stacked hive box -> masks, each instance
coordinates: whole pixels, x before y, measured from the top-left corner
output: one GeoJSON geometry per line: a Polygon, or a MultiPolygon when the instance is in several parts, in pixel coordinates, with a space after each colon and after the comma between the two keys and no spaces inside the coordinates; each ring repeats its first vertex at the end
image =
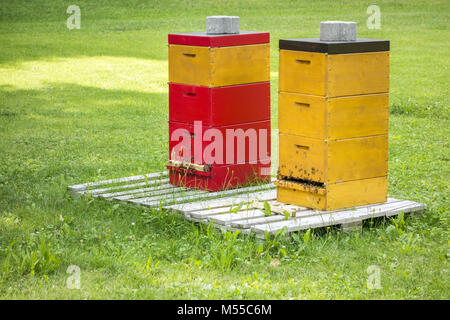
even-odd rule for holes
{"type": "Polygon", "coordinates": [[[241,31],[237,34],[211,34],[200,32],[169,35],[169,161],[168,166],[171,184],[213,191],[233,188],[257,181],[266,182],[270,177],[270,96],[269,33],[241,31]],[[190,133],[192,150],[175,149],[179,143],[176,133],[178,128],[190,133]],[[213,150],[213,160],[205,158],[205,153],[212,148],[212,140],[218,143],[214,146],[223,150],[213,150]],[[238,146],[245,144],[245,155],[239,153],[238,146]],[[234,145],[227,146],[227,136],[234,145]],[[223,136],[222,144],[216,140],[223,136]],[[235,153],[233,157],[229,157],[231,152],[235,153]]]}
{"type": "Polygon", "coordinates": [[[389,41],[383,40],[358,39],[354,41],[322,41],[318,39],[287,39],[279,41],[280,55],[279,80],[279,170],[276,184],[278,188],[277,195],[278,201],[314,208],[320,210],[332,210],[386,201],[387,195],[388,127],[389,55],[389,41]]]}

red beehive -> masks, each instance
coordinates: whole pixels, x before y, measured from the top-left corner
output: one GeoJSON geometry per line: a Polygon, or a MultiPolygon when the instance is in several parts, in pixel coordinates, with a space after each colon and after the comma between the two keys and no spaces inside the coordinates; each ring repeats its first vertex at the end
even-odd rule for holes
{"type": "Polygon", "coordinates": [[[270,88],[269,33],[242,31],[238,34],[208,34],[201,32],[169,35],[169,161],[167,166],[171,184],[213,191],[233,188],[256,182],[266,182],[270,180],[270,88]]]}

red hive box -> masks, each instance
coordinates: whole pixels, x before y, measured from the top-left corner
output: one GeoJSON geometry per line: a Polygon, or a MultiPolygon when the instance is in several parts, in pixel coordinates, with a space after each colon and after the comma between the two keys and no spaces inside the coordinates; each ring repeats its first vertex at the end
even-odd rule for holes
{"type": "Polygon", "coordinates": [[[202,32],[169,35],[169,161],[167,166],[171,184],[211,191],[217,191],[270,180],[270,88],[269,33],[242,31],[238,34],[208,35],[202,32]]]}

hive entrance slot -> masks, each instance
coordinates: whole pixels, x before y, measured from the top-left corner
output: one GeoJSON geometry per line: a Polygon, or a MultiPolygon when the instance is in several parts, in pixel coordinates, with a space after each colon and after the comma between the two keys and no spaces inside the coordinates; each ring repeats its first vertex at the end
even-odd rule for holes
{"type": "Polygon", "coordinates": [[[309,65],[311,62],[312,61],[308,60],[296,59],[296,63],[305,65],[309,65]]]}
{"type": "Polygon", "coordinates": [[[196,54],[190,53],[183,53],[184,56],[188,57],[192,57],[192,58],[196,56],[196,54]]]}
{"type": "Polygon", "coordinates": [[[305,150],[309,150],[309,146],[303,145],[295,144],[295,147],[299,149],[305,150]]]}
{"type": "Polygon", "coordinates": [[[299,107],[303,107],[308,108],[310,107],[310,104],[299,102],[295,102],[295,105],[299,107]]]}
{"type": "Polygon", "coordinates": [[[297,183],[311,187],[318,187],[323,188],[325,187],[325,183],[302,179],[298,179],[290,177],[284,176],[279,175],[278,178],[279,180],[283,180],[289,182],[297,183]]]}

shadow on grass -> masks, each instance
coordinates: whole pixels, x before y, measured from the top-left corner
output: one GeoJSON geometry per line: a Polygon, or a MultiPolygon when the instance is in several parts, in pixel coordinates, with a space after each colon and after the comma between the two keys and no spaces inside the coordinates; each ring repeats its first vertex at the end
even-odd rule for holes
{"type": "Polygon", "coordinates": [[[0,192],[4,201],[21,201],[43,192],[43,190],[51,191],[47,184],[58,183],[63,180],[68,184],[74,184],[104,178],[132,175],[161,170],[167,158],[168,141],[167,116],[167,95],[163,93],[147,93],[118,90],[108,90],[69,84],[48,84],[47,88],[36,90],[14,90],[9,87],[2,87],[0,91],[0,138],[0,192]]]}

